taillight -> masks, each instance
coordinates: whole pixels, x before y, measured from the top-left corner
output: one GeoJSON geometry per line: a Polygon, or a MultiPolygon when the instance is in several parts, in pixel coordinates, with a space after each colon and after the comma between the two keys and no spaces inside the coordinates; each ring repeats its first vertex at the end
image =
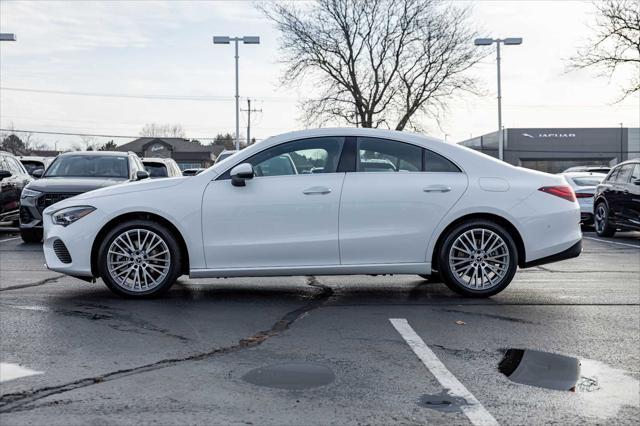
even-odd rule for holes
{"type": "Polygon", "coordinates": [[[576,193],[575,192],[576,198],[580,199],[581,198],[593,198],[594,196],[594,194],[588,193],[576,193]]]}
{"type": "Polygon", "coordinates": [[[561,186],[548,186],[539,188],[540,191],[559,197],[571,202],[576,202],[576,194],[570,186],[563,185],[561,186]]]}

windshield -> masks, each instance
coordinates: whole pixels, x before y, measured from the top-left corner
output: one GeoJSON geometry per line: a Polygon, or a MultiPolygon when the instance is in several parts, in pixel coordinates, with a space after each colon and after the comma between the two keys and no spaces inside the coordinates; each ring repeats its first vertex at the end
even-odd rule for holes
{"type": "Polygon", "coordinates": [[[162,177],[168,177],[167,167],[164,164],[160,163],[151,163],[145,162],[144,165],[151,178],[162,177]]]}
{"type": "Polygon", "coordinates": [[[28,161],[25,160],[21,161],[26,170],[27,170],[28,174],[32,175],[35,170],[39,169],[43,169],[45,168],[43,163],[42,162],[34,161],[28,161]]]}
{"type": "Polygon", "coordinates": [[[603,176],[599,176],[579,177],[574,177],[573,179],[574,183],[578,186],[596,186],[601,183],[604,177],[604,174],[603,176]]]}
{"type": "Polygon", "coordinates": [[[225,152],[227,153],[222,153],[217,157],[216,162],[216,163],[221,161],[227,158],[236,153],[237,152],[225,152]]]}
{"type": "Polygon", "coordinates": [[[57,158],[47,170],[44,176],[49,177],[102,177],[129,178],[129,172],[128,159],[122,156],[88,155],[66,155],[57,158]]]}

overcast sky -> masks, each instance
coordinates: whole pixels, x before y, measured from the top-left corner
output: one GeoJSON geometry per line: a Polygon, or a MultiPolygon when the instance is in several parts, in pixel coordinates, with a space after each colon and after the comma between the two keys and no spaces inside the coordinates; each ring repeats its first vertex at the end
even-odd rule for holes
{"type": "MultiPolygon", "coordinates": [[[[298,106],[310,89],[309,84],[288,88],[279,87],[278,33],[249,1],[183,2],[100,2],[4,1],[0,3],[0,31],[17,33],[18,42],[0,42],[0,123],[3,128],[134,136],[149,122],[182,124],[190,138],[203,138],[234,130],[234,79],[232,46],[212,45],[212,35],[259,35],[263,44],[240,46],[242,108],[246,107],[246,96],[255,99],[253,106],[263,111],[252,116],[252,136],[260,139],[279,133],[302,128],[298,106]],[[34,91],[70,92],[75,94],[43,93],[34,91]]],[[[503,123],[505,127],[599,127],[640,127],[640,98],[636,96],[616,104],[625,75],[621,74],[610,81],[590,71],[566,73],[566,61],[590,34],[589,24],[593,22],[593,7],[589,2],[567,1],[473,1],[473,23],[488,36],[499,37],[519,36],[525,38],[522,46],[508,46],[503,49],[503,123]]],[[[466,95],[453,99],[449,111],[440,123],[424,120],[428,134],[455,142],[497,129],[495,56],[491,56],[474,70],[486,92],[484,96],[466,95]]],[[[78,137],[35,135],[39,139],[63,148],[79,141],[78,137]]],[[[246,126],[246,117],[243,113],[240,126],[246,126]]],[[[119,144],[131,139],[114,139],[119,144]]]]}

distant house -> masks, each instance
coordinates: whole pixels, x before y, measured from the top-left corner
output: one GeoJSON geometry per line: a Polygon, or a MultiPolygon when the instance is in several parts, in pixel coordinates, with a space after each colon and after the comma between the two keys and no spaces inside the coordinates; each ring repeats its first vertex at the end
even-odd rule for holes
{"type": "Polygon", "coordinates": [[[182,170],[190,168],[206,168],[213,164],[216,157],[224,149],[220,146],[205,146],[182,138],[162,137],[142,137],[122,145],[117,148],[118,151],[132,151],[142,158],[150,157],[173,158],[182,170]]]}

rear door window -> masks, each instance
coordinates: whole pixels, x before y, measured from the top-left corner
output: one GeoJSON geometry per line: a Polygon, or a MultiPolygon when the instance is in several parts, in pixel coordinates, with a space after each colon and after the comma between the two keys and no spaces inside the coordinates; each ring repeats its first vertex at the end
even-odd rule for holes
{"type": "Polygon", "coordinates": [[[632,164],[628,164],[621,167],[619,172],[616,177],[616,182],[618,183],[625,184],[629,182],[630,181],[631,173],[632,175],[634,165],[632,164]]]}
{"type": "Polygon", "coordinates": [[[423,151],[421,147],[405,143],[392,140],[376,138],[358,137],[357,160],[357,172],[418,172],[422,171],[423,151]]]}

